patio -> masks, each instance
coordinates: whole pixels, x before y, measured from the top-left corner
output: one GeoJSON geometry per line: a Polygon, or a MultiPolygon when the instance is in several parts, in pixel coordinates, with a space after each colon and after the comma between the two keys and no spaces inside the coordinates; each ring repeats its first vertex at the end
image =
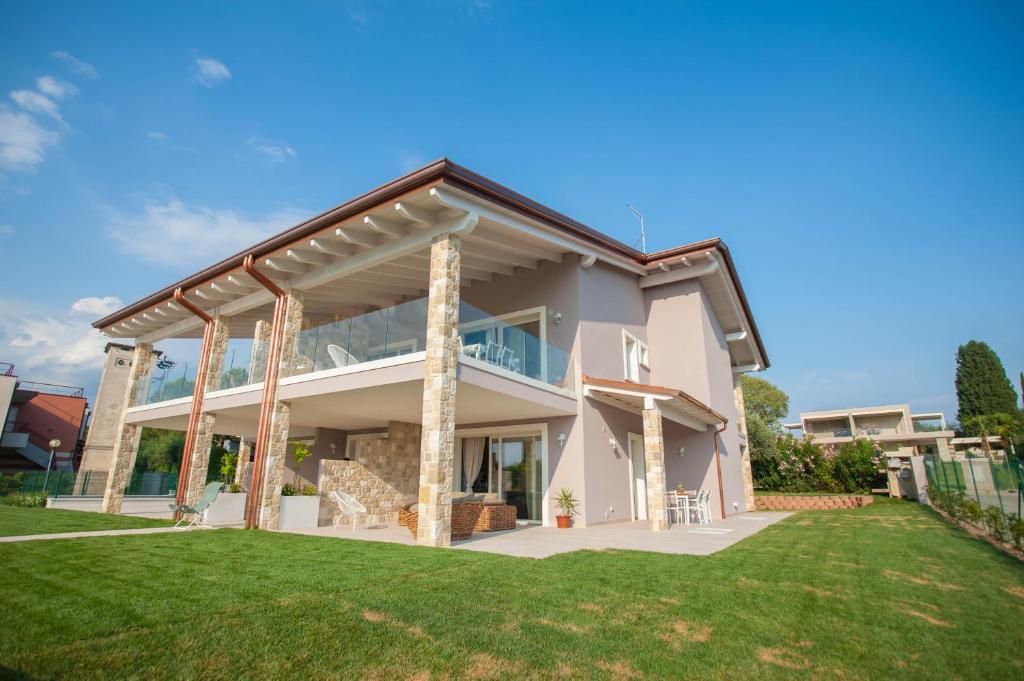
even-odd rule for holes
{"type": "MultiPolygon", "coordinates": [[[[542,558],[578,550],[630,550],[672,554],[708,555],[722,550],[789,516],[787,512],[759,512],[734,515],[710,525],[673,525],[666,532],[651,532],[646,521],[615,523],[565,530],[537,525],[521,525],[514,530],[474,533],[470,539],[452,542],[452,548],[530,558],[542,558]]],[[[411,545],[417,544],[408,529],[397,525],[360,527],[353,533],[351,526],[343,523],[338,527],[320,527],[315,529],[286,531],[290,533],[411,545]]]]}

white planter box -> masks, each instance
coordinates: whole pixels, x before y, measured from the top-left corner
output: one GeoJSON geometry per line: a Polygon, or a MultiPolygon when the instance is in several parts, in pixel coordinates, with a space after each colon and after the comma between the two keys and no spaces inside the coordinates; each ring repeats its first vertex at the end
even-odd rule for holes
{"type": "Polygon", "coordinates": [[[217,526],[228,525],[237,525],[244,524],[244,516],[247,497],[247,493],[229,493],[221,492],[210,506],[203,513],[204,524],[217,526]]]}
{"type": "Polygon", "coordinates": [[[279,520],[279,529],[312,529],[318,526],[320,496],[281,496],[281,502],[279,520]]]}

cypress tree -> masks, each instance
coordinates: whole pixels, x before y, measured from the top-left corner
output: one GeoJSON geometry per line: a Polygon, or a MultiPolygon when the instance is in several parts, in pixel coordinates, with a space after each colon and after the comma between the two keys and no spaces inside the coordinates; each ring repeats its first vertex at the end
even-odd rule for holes
{"type": "Polygon", "coordinates": [[[984,342],[972,340],[958,348],[956,359],[956,374],[955,383],[958,402],[958,419],[961,424],[972,417],[996,414],[1017,414],[1017,395],[997,354],[984,342]]]}

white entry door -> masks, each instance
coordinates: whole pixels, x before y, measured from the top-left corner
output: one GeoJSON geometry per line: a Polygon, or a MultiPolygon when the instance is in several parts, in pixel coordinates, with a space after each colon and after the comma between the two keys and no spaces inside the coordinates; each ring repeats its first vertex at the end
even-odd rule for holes
{"type": "Polygon", "coordinates": [[[633,499],[633,515],[635,520],[647,520],[647,512],[646,467],[645,461],[643,437],[639,434],[628,433],[628,446],[630,459],[631,481],[631,495],[633,499]]]}

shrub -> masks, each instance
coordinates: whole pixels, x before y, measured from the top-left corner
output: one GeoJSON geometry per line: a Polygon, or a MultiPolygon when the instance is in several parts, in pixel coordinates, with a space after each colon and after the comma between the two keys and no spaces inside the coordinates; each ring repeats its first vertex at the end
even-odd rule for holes
{"type": "Polygon", "coordinates": [[[1019,518],[1015,515],[1010,515],[1008,521],[1008,531],[1012,541],[1017,549],[1024,549],[1024,519],[1019,518]]]}
{"type": "Polygon", "coordinates": [[[21,489],[23,484],[24,474],[19,472],[12,475],[8,474],[0,474],[0,497],[8,495],[17,492],[21,489]]]}
{"type": "Polygon", "coordinates": [[[41,508],[46,506],[46,493],[14,493],[0,498],[0,504],[11,506],[24,507],[37,507],[41,508]]]}
{"type": "Polygon", "coordinates": [[[298,496],[299,491],[294,485],[290,484],[286,484],[282,486],[281,496],[298,496]]]}
{"type": "Polygon", "coordinates": [[[982,514],[984,525],[991,535],[998,540],[1004,542],[1010,542],[1012,538],[1010,530],[1010,518],[1003,511],[1000,507],[987,507],[982,514]]]}
{"type": "Polygon", "coordinates": [[[839,491],[847,493],[869,493],[874,481],[879,475],[879,471],[884,455],[871,440],[857,439],[851,442],[842,444],[830,459],[831,476],[839,491]]]}
{"type": "Polygon", "coordinates": [[[318,492],[316,487],[312,485],[307,485],[302,488],[301,492],[302,496],[317,496],[318,492]]]}

